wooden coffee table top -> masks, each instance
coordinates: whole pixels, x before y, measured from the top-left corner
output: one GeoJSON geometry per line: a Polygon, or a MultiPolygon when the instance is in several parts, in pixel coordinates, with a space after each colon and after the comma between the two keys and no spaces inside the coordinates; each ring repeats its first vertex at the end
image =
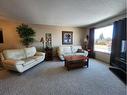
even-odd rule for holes
{"type": "Polygon", "coordinates": [[[67,61],[71,61],[82,60],[87,60],[89,58],[85,56],[74,55],[76,56],[66,56],[63,58],[67,61]]]}

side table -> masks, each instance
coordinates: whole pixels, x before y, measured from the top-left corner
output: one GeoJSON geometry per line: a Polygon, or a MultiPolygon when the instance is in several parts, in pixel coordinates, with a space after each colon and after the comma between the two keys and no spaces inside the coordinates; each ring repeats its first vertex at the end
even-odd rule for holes
{"type": "Polygon", "coordinates": [[[87,50],[88,52],[88,57],[91,58],[95,58],[95,52],[93,50],[89,49],[87,50]]]}
{"type": "Polygon", "coordinates": [[[45,59],[46,61],[53,60],[53,49],[51,48],[45,48],[45,54],[46,52],[45,59]]]}

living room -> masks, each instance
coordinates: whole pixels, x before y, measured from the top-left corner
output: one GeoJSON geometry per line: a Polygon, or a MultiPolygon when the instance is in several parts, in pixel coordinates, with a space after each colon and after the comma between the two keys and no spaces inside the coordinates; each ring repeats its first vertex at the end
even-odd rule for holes
{"type": "MultiPolygon", "coordinates": [[[[107,1],[101,0],[97,0],[94,2],[91,0],[70,0],[66,1],[58,0],[20,0],[22,1],[13,0],[9,2],[6,0],[1,0],[0,7],[0,31],[2,35],[0,39],[3,38],[0,42],[0,54],[7,54],[10,49],[12,54],[16,53],[19,49],[23,52],[28,52],[28,54],[24,54],[22,59],[29,56],[29,52],[33,56],[40,56],[33,66],[27,67],[22,68],[21,66],[14,65],[14,61],[9,63],[10,62],[5,60],[0,63],[0,95],[35,95],[33,94],[40,95],[77,95],[125,95],[126,93],[126,78],[125,80],[126,75],[122,75],[123,73],[116,75],[113,71],[117,71],[116,67],[120,66],[120,73],[122,69],[126,74],[126,65],[121,65],[116,66],[114,60],[119,56],[114,56],[118,54],[113,52],[118,51],[118,49],[113,49],[120,46],[119,50],[123,45],[117,44],[118,40],[111,43],[115,44],[114,47],[110,44],[108,44],[110,47],[109,52],[99,51],[95,49],[94,35],[96,34],[97,29],[105,28],[106,26],[115,25],[120,20],[122,21],[127,16],[126,7],[126,0],[113,0],[107,1]],[[73,51],[75,51],[68,56],[74,57],[72,54],[80,54],[86,57],[82,58],[90,58],[85,60],[87,60],[89,65],[88,67],[84,66],[81,68],[75,68],[69,71],[65,66],[66,61],[62,60],[62,57],[66,59],[65,55],[73,51]],[[17,28],[23,25],[22,24],[26,25],[33,30],[35,34],[33,37],[34,41],[27,46],[22,43],[21,40],[22,39],[17,28]],[[69,39],[67,41],[65,35],[69,35],[69,39]],[[13,68],[7,64],[6,63],[13,65],[13,68]],[[78,53],[78,50],[84,50],[78,53]],[[64,54],[58,54],[62,51],[64,54]],[[91,34],[93,30],[95,34],[91,34]],[[76,48],[76,52],[73,48],[76,48]],[[124,77],[124,80],[120,79],[124,77]]],[[[9,56],[8,54],[8,60],[13,59],[13,55],[9,56]]],[[[123,40],[126,40],[126,37],[120,36],[124,39],[119,43],[123,43],[123,40]]],[[[22,62],[18,63],[16,58],[17,65],[23,64],[22,62]]],[[[108,35],[113,36],[113,32],[111,35],[107,32],[106,36],[108,35]]],[[[118,55],[125,59],[123,55],[118,55]]],[[[123,33],[119,35],[127,35],[123,33]]],[[[126,50],[121,49],[125,52],[126,50]]],[[[5,57],[5,55],[2,56],[5,57]]]]}

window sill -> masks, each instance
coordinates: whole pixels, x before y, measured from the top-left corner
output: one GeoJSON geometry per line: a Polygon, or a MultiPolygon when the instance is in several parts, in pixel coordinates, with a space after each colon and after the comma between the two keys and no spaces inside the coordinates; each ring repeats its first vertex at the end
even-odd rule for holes
{"type": "Polygon", "coordinates": [[[95,50],[95,52],[103,53],[106,54],[110,55],[111,53],[110,52],[106,52],[100,51],[95,50]]]}

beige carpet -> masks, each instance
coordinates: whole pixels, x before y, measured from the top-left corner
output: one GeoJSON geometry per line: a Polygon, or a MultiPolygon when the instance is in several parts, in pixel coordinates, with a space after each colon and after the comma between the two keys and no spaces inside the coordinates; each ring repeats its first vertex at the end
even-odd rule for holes
{"type": "Polygon", "coordinates": [[[90,60],[89,64],[89,68],[74,69],[75,70],[67,71],[64,67],[64,63],[59,61],[49,62],[44,62],[38,65],[27,71],[21,75],[17,73],[8,71],[6,70],[1,70],[0,73],[0,95],[126,95],[125,90],[125,84],[118,79],[108,68],[108,66],[103,63],[102,62],[91,59],[90,60]]]}

